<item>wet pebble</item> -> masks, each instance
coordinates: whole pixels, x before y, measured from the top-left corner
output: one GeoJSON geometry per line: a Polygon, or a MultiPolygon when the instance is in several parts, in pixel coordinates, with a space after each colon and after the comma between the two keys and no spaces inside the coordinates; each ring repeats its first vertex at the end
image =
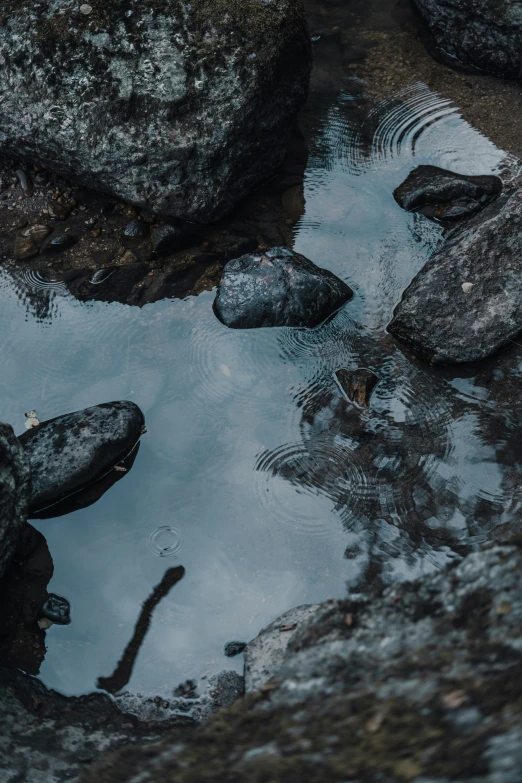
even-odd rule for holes
{"type": "Polygon", "coordinates": [[[45,250],[53,252],[59,252],[67,249],[71,247],[75,244],[75,240],[71,235],[67,235],[63,234],[55,237],[47,244],[45,250]]]}
{"type": "Polygon", "coordinates": [[[147,225],[138,219],[134,219],[128,223],[125,227],[123,231],[123,235],[128,238],[141,238],[146,236],[148,229],[147,225]]]}
{"type": "Polygon", "coordinates": [[[237,655],[242,653],[246,647],[246,643],[237,641],[230,641],[225,644],[224,648],[224,652],[227,657],[233,657],[237,655]]]}
{"type": "Polygon", "coordinates": [[[70,624],[70,603],[64,598],[55,594],[50,594],[43,605],[41,611],[45,618],[56,624],[65,625],[70,624]]]}
{"type": "Polygon", "coordinates": [[[15,240],[13,253],[16,260],[26,260],[35,256],[38,252],[38,248],[33,242],[31,237],[18,236],[15,240]]]}
{"type": "Polygon", "coordinates": [[[353,402],[359,406],[365,408],[369,407],[371,395],[379,379],[373,372],[367,369],[361,368],[352,371],[344,368],[335,371],[335,377],[338,384],[349,401],[353,402]]]}
{"type": "Polygon", "coordinates": [[[48,207],[48,214],[52,217],[59,220],[65,220],[68,216],[76,204],[75,200],[68,201],[64,204],[60,204],[56,202],[51,203],[48,207]]]}
{"type": "Polygon", "coordinates": [[[82,14],[84,15],[88,15],[92,12],[92,8],[93,7],[88,4],[82,4],[79,9],[82,14]]]}

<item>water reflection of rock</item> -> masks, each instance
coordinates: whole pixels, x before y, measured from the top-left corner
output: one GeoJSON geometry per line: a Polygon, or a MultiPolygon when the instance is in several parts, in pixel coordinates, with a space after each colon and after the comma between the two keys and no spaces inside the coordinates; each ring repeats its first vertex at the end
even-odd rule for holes
{"type": "Polygon", "coordinates": [[[26,673],[34,675],[38,674],[46,652],[45,642],[46,632],[38,626],[38,621],[42,616],[42,608],[49,594],[47,588],[54,571],[53,561],[44,536],[28,523],[21,537],[11,565],[0,583],[0,666],[20,669],[26,673]]]}
{"type": "Polygon", "coordinates": [[[354,562],[355,583],[377,586],[441,567],[487,539],[506,539],[520,528],[522,453],[522,408],[509,402],[515,397],[519,376],[514,372],[519,359],[513,354],[504,356],[505,370],[490,368],[468,381],[477,396],[476,400],[458,390],[463,384],[448,372],[442,373],[420,366],[393,349],[387,339],[380,343],[360,335],[357,351],[353,353],[354,366],[363,364],[381,376],[367,411],[349,402],[341,392],[330,369],[316,375],[312,384],[299,393],[301,441],[261,454],[256,467],[267,474],[269,491],[271,477],[281,477],[312,494],[320,493],[330,499],[348,534],[345,556],[354,562]]]}
{"type": "Polygon", "coordinates": [[[115,301],[139,306],[168,297],[187,297],[215,287],[226,262],[258,247],[293,244],[293,228],[304,211],[303,183],[308,151],[301,133],[296,127],[284,164],[277,175],[237,206],[230,216],[212,225],[174,224],[175,242],[169,247],[159,247],[156,230],[164,224],[161,218],[143,213],[139,216],[143,229],[140,236],[125,236],[125,229],[139,214],[134,208],[114,201],[109,203],[105,196],[76,188],[51,174],[29,171],[29,175],[34,182],[34,188],[29,191],[23,189],[16,172],[19,166],[4,161],[0,168],[0,263],[16,280],[20,296],[25,298],[31,311],[42,321],[52,317],[54,297],[68,290],[80,300],[115,301]],[[13,255],[14,240],[33,225],[46,225],[51,232],[41,245],[39,254],[27,259],[15,259],[13,255]],[[74,243],[65,243],[60,252],[52,252],[49,242],[54,237],[74,237],[74,243]],[[74,209],[62,210],[63,204],[74,204],[74,209]]]}

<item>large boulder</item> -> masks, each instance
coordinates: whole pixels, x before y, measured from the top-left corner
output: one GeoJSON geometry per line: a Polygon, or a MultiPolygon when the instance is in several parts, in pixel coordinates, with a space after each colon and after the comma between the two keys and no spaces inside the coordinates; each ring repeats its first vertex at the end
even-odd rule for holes
{"type": "Polygon", "coordinates": [[[502,189],[502,182],[499,177],[486,175],[474,176],[460,174],[430,165],[421,165],[414,169],[405,180],[394,192],[394,198],[401,207],[408,211],[419,212],[432,219],[444,221],[455,221],[469,216],[483,209],[502,189]]]}
{"type": "Polygon", "coordinates": [[[435,364],[463,363],[482,359],[509,345],[522,329],[522,189],[504,195],[468,222],[453,231],[439,250],[434,254],[405,291],[388,329],[394,336],[407,343],[425,358],[435,364]]]}
{"type": "Polygon", "coordinates": [[[268,251],[248,254],[229,262],[225,267],[214,303],[214,312],[222,323],[231,328],[253,328],[278,326],[297,327],[315,327],[338,309],[354,295],[350,287],[331,272],[318,267],[305,257],[287,248],[275,247],[268,251]]]}
{"type": "Polygon", "coordinates": [[[48,420],[29,430],[19,438],[31,467],[32,484],[29,511],[31,516],[76,493],[102,478],[130,454],[140,437],[144,426],[144,417],[138,406],[130,401],[117,401],[96,406],[48,420]]]}
{"type": "Polygon", "coordinates": [[[520,78],[522,62],[522,8],[519,2],[511,0],[414,0],[417,6],[427,22],[437,48],[442,57],[448,61],[514,78],[520,78]]]}
{"type": "Polygon", "coordinates": [[[56,0],[39,4],[6,0],[0,7],[0,151],[49,167],[86,186],[105,191],[159,213],[200,221],[216,220],[262,180],[270,176],[282,162],[296,115],[306,97],[311,63],[311,45],[300,0],[245,0],[230,3],[225,0],[147,0],[130,4],[125,0],[91,0],[87,3],[56,0]]]}
{"type": "Polygon", "coordinates": [[[26,523],[30,488],[30,473],[29,464],[23,450],[10,425],[0,422],[0,577],[2,576],[12,557],[20,535],[26,523]]]}
{"type": "Polygon", "coordinates": [[[79,778],[82,783],[198,783],[206,781],[245,783],[254,781],[323,783],[327,781],[369,783],[518,783],[522,766],[522,582],[522,550],[513,546],[500,546],[471,555],[454,568],[386,589],[380,596],[354,595],[349,600],[328,602],[296,629],[281,662],[276,659],[262,688],[190,735],[176,732],[153,748],[124,748],[79,778]]]}

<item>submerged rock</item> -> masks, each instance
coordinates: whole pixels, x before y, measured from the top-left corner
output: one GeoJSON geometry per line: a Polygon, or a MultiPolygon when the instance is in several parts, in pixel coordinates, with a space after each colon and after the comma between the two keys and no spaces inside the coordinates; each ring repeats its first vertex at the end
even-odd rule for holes
{"type": "Polygon", "coordinates": [[[276,247],[264,253],[247,254],[226,264],[214,303],[214,312],[221,322],[231,328],[251,328],[281,326],[294,327],[315,327],[338,309],[354,295],[350,287],[331,272],[318,267],[305,257],[287,248],[276,247]]]}
{"type": "Polygon", "coordinates": [[[140,437],[145,418],[138,406],[128,400],[103,404],[61,416],[45,422],[21,435],[19,439],[31,466],[32,483],[30,505],[30,514],[37,513],[75,493],[101,478],[132,451],[140,437]]]}
{"type": "Polygon", "coordinates": [[[259,183],[271,176],[282,163],[297,112],[306,99],[311,63],[311,45],[300,0],[223,2],[195,0],[145,0],[131,5],[120,2],[91,2],[89,15],[81,12],[88,5],[59,0],[44,5],[6,0],[0,10],[0,104],[0,150],[52,169],[86,186],[109,193],[154,212],[205,222],[219,218],[259,183]]]}
{"type": "Polygon", "coordinates": [[[234,641],[230,641],[225,644],[224,648],[224,652],[225,656],[230,657],[234,657],[244,652],[245,648],[247,646],[245,642],[234,641]]]}
{"type": "Polygon", "coordinates": [[[522,189],[502,196],[482,212],[451,233],[446,241],[418,274],[404,293],[388,329],[394,336],[410,345],[425,358],[436,364],[462,363],[483,359],[509,344],[522,329],[522,189]]]}
{"type": "Polygon", "coordinates": [[[365,408],[369,407],[371,395],[380,378],[368,369],[361,368],[354,370],[350,370],[343,368],[335,371],[335,377],[341,389],[349,401],[354,402],[361,407],[365,408]]]}
{"type": "Polygon", "coordinates": [[[401,207],[408,211],[420,212],[429,218],[448,221],[458,220],[480,211],[502,190],[502,181],[497,176],[470,176],[459,174],[429,165],[421,165],[412,171],[407,178],[394,192],[394,198],[401,207]]]}
{"type": "Polygon", "coordinates": [[[29,496],[30,471],[29,463],[23,450],[10,425],[0,422],[0,578],[3,574],[12,557],[21,533],[26,524],[29,496]]]}
{"type": "Polygon", "coordinates": [[[238,783],[266,780],[276,783],[340,781],[396,783],[517,783],[522,763],[522,730],[521,683],[522,550],[517,546],[498,546],[469,556],[456,567],[386,589],[375,597],[357,595],[347,600],[326,602],[295,630],[281,661],[267,662],[266,673],[269,677],[260,690],[222,712],[207,725],[184,737],[176,731],[153,749],[124,748],[81,776],[79,783],[129,783],[134,780],[166,783],[232,780],[238,783]]]}
{"type": "Polygon", "coordinates": [[[416,5],[427,22],[439,53],[447,61],[473,67],[511,78],[520,78],[521,72],[522,20],[522,9],[518,2],[510,0],[415,0],[416,5]]]}

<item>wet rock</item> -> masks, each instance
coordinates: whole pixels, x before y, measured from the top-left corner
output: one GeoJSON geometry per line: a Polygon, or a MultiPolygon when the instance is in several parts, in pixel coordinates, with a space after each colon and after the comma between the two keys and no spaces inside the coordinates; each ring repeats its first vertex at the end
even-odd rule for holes
{"type": "MultiPolygon", "coordinates": [[[[49,204],[48,209],[48,214],[53,218],[60,220],[66,220],[72,210],[76,205],[76,200],[71,200],[65,203],[61,203],[57,202],[49,204]]],[[[2,138],[1,131],[0,133],[0,144],[2,138]]]]}
{"type": "Polygon", "coordinates": [[[379,379],[372,371],[362,368],[353,371],[342,368],[336,371],[335,375],[337,382],[349,401],[354,402],[361,407],[365,408],[369,407],[371,395],[379,379]]]}
{"type": "Polygon", "coordinates": [[[507,0],[414,0],[427,23],[440,56],[451,63],[474,67],[478,69],[513,78],[520,78],[521,70],[520,50],[522,43],[522,9],[518,3],[507,0]]]}
{"type": "Polygon", "coordinates": [[[30,488],[30,472],[29,463],[23,450],[11,427],[7,424],[0,423],[0,578],[3,574],[12,557],[20,535],[26,523],[30,488]]]}
{"type": "Polygon", "coordinates": [[[520,700],[522,588],[519,577],[522,567],[522,550],[517,546],[499,546],[468,556],[457,567],[387,589],[373,599],[358,594],[346,600],[325,602],[295,631],[279,665],[268,667],[272,677],[261,688],[190,735],[172,734],[152,750],[124,748],[81,776],[79,783],[129,783],[133,780],[195,783],[208,778],[243,782],[268,779],[274,783],[340,781],[399,783],[430,781],[460,783],[514,783],[520,778],[522,709],[520,700]],[[508,595],[510,611],[503,613],[508,595]]]}
{"type": "Polygon", "coordinates": [[[473,214],[484,208],[502,189],[502,181],[497,176],[470,176],[459,174],[429,165],[422,165],[413,170],[406,179],[394,192],[394,198],[401,207],[408,211],[420,212],[430,218],[445,221],[457,220],[473,214]]]}
{"type": "Polygon", "coordinates": [[[425,358],[436,364],[462,363],[483,359],[509,344],[522,329],[522,190],[505,194],[479,214],[452,232],[439,250],[434,254],[405,291],[388,329],[394,336],[410,345],[425,358]]]}
{"type": "Polygon", "coordinates": [[[31,258],[38,254],[38,248],[34,243],[30,236],[16,236],[13,252],[15,260],[26,260],[31,258]]]}
{"type": "Polygon", "coordinates": [[[248,254],[231,261],[225,266],[214,304],[214,312],[221,322],[231,328],[252,328],[278,326],[299,327],[316,327],[352,297],[353,293],[349,286],[329,271],[318,267],[303,256],[285,247],[276,247],[264,253],[248,254]]]}
{"type": "Polygon", "coordinates": [[[134,219],[127,224],[124,228],[122,233],[124,237],[128,238],[137,239],[143,238],[147,235],[148,231],[148,225],[138,219],[134,219]]]}
{"type": "Polygon", "coordinates": [[[57,0],[45,7],[7,1],[0,11],[0,50],[2,54],[0,149],[52,169],[88,187],[108,193],[158,213],[206,222],[219,218],[251,190],[274,173],[283,160],[297,112],[306,98],[311,64],[311,46],[301,3],[297,0],[281,0],[277,3],[248,0],[238,3],[145,0],[124,10],[119,3],[92,3],[89,15],[68,0],[57,0]]]}
{"type": "Polygon", "coordinates": [[[19,438],[31,466],[32,483],[30,505],[30,514],[37,513],[79,491],[101,478],[132,451],[140,437],[144,421],[143,415],[137,405],[126,400],[99,405],[51,419],[28,431],[19,438]]]}
{"type": "Polygon", "coordinates": [[[296,630],[322,608],[320,604],[315,605],[305,605],[290,610],[277,619],[273,623],[261,630],[257,637],[246,646],[244,657],[245,662],[244,671],[246,694],[258,690],[268,681],[276,669],[281,665],[290,642],[296,630]]]}
{"type": "Polygon", "coordinates": [[[132,715],[121,712],[107,695],[91,694],[80,697],[67,697],[46,688],[38,680],[19,671],[0,669],[0,780],[5,781],[23,781],[27,783],[63,783],[74,780],[105,751],[117,748],[126,744],[143,745],[157,741],[175,727],[180,727],[180,737],[195,724],[190,718],[177,716],[161,722],[155,721],[142,722],[132,715]]]}
{"type": "Polygon", "coordinates": [[[151,243],[153,252],[160,256],[164,256],[177,251],[184,247],[190,240],[191,234],[186,225],[165,225],[154,226],[151,230],[151,243]]]}
{"type": "Polygon", "coordinates": [[[70,613],[70,603],[63,597],[51,593],[48,596],[42,607],[41,612],[43,616],[55,624],[66,625],[71,622],[70,613]]]}
{"type": "Polygon", "coordinates": [[[77,240],[72,234],[60,234],[47,241],[42,249],[42,250],[55,253],[64,251],[72,247],[76,244],[77,240]]]}
{"type": "Polygon", "coordinates": [[[224,652],[225,656],[230,657],[234,657],[242,653],[246,646],[246,642],[232,641],[226,643],[224,647],[224,652]]]}

